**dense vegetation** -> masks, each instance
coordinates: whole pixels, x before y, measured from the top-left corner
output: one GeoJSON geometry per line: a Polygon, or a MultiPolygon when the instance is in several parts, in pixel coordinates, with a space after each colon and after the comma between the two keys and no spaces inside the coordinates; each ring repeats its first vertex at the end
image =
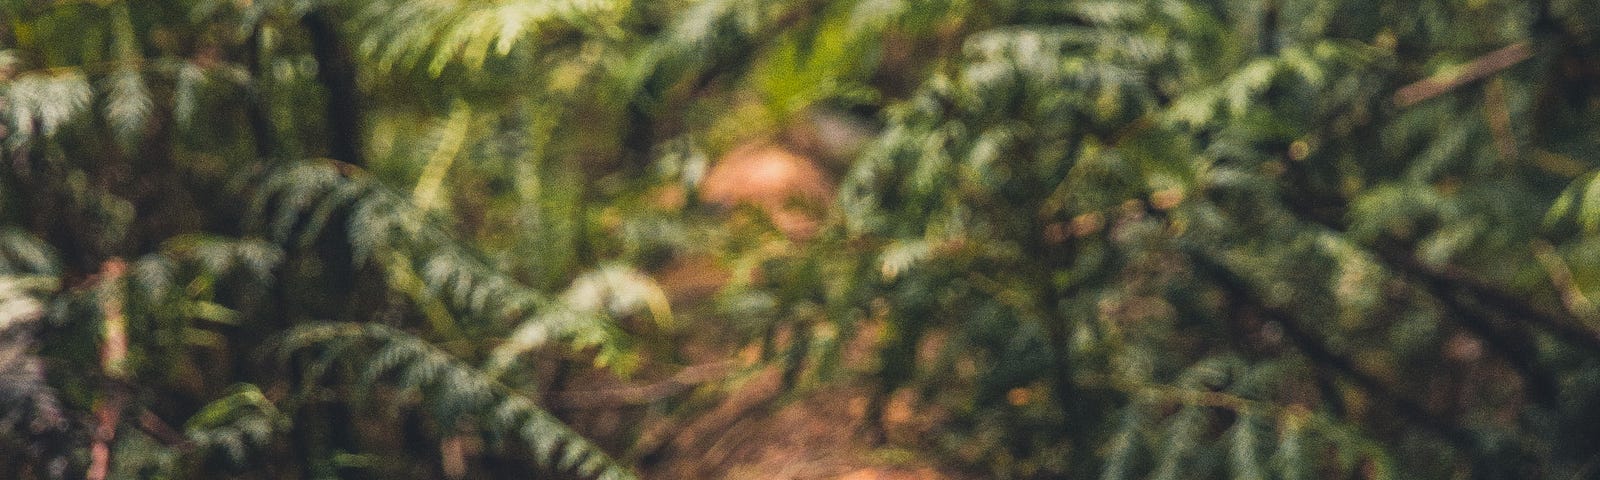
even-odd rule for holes
{"type": "Polygon", "coordinates": [[[880,420],[894,395],[912,392],[937,434],[905,439],[874,423],[875,436],[946,468],[989,478],[1590,478],[1600,465],[1600,166],[1600,10],[1580,0],[1515,1],[1205,0],[1073,1],[981,0],[262,0],[64,1],[0,0],[0,478],[632,478],[666,452],[650,431],[703,413],[757,370],[777,369],[788,393],[864,384],[874,392],[865,415],[880,420]],[[556,410],[576,380],[612,375],[626,382],[678,377],[696,377],[613,406],[631,428],[600,431],[556,410]],[[799,186],[718,170],[743,156],[780,158],[799,186]],[[707,370],[707,350],[742,360],[707,370]]]}

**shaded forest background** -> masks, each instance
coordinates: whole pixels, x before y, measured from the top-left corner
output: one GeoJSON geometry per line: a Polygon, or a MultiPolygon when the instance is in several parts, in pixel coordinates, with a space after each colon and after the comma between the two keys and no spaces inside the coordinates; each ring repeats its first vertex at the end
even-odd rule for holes
{"type": "Polygon", "coordinates": [[[1592,478],[1600,473],[1600,10],[1583,0],[1370,2],[1359,0],[663,0],[0,0],[0,478],[871,478],[1592,478]],[[785,459],[830,464],[785,471],[785,459]]]}

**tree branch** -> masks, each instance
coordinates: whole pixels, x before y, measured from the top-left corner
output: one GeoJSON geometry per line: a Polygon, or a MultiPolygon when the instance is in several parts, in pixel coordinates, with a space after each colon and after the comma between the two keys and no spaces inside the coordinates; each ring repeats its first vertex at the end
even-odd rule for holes
{"type": "MultiPolygon", "coordinates": [[[[1392,245],[1378,245],[1363,248],[1388,269],[1431,285],[1445,287],[1439,290],[1430,290],[1430,294],[1447,291],[1453,294],[1438,299],[1447,304],[1460,304],[1458,297],[1474,299],[1477,304],[1511,318],[1521,319],[1536,327],[1552,333],[1556,340],[1584,349],[1593,354],[1600,354],[1600,333],[1583,326],[1577,318],[1540,308],[1524,297],[1510,293],[1458,267],[1450,265],[1428,265],[1403,248],[1392,245]]],[[[1294,196],[1282,196],[1283,202],[1289,212],[1302,221],[1321,226],[1335,232],[1345,233],[1349,228],[1334,215],[1311,205],[1336,205],[1335,210],[1343,211],[1344,201],[1337,199],[1327,199],[1306,201],[1294,196]]]]}
{"type": "MultiPolygon", "coordinates": [[[[1537,347],[1526,331],[1517,329],[1503,321],[1493,318],[1468,305],[1469,300],[1461,296],[1452,283],[1433,277],[1425,277],[1410,273],[1405,273],[1419,281],[1423,290],[1440,301],[1451,317],[1470,330],[1493,350],[1500,354],[1523,380],[1528,391],[1536,403],[1553,408],[1558,405],[1559,393],[1558,383],[1539,362],[1537,347]]],[[[1402,258],[1390,262],[1413,262],[1415,258],[1402,258]]]]}
{"type": "Polygon", "coordinates": [[[1408,107],[1448,92],[1464,85],[1502,71],[1531,57],[1532,51],[1529,42],[1520,42],[1482,55],[1456,70],[1448,73],[1434,76],[1408,85],[1398,90],[1394,95],[1394,102],[1401,107],[1408,107]]]}
{"type": "Polygon", "coordinates": [[[1433,414],[1416,402],[1401,395],[1385,382],[1357,368],[1352,360],[1335,352],[1313,333],[1307,330],[1293,314],[1262,302],[1245,280],[1219,261],[1194,248],[1186,248],[1185,252],[1198,272],[1215,280],[1229,296],[1246,304],[1281,326],[1286,337],[1318,368],[1330,370],[1347,379],[1354,385],[1388,406],[1397,414],[1462,450],[1476,452],[1483,451],[1470,432],[1433,414]]]}
{"type": "Polygon", "coordinates": [[[1513,317],[1524,319],[1555,334],[1559,340],[1575,344],[1596,353],[1600,353],[1600,333],[1577,324],[1577,319],[1537,307],[1524,298],[1513,295],[1457,267],[1448,265],[1430,266],[1412,256],[1389,249],[1375,249],[1385,263],[1406,274],[1416,276],[1428,282],[1443,285],[1459,296],[1472,298],[1488,307],[1504,312],[1513,317]]]}

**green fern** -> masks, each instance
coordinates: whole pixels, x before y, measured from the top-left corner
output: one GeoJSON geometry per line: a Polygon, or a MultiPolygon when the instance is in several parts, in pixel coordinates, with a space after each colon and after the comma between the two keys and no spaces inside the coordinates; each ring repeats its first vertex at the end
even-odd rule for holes
{"type": "MultiPolygon", "coordinates": [[[[531,449],[532,458],[541,465],[590,477],[610,480],[635,478],[625,468],[537,405],[534,401],[493,380],[491,376],[468,365],[425,341],[383,325],[339,323],[303,326],[285,333],[273,348],[282,362],[301,351],[317,356],[317,366],[339,361],[348,364],[359,373],[361,391],[370,392],[380,382],[406,392],[417,392],[437,419],[446,425],[463,425],[474,419],[488,438],[503,446],[514,440],[531,449]]],[[[311,373],[314,379],[324,368],[311,373]]]]}

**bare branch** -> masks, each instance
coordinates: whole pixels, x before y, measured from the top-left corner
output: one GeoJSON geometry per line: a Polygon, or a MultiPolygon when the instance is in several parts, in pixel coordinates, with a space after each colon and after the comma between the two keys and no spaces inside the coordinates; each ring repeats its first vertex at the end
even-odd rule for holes
{"type": "Polygon", "coordinates": [[[1456,70],[1419,81],[1401,88],[1394,95],[1394,102],[1401,107],[1408,107],[1448,92],[1464,85],[1502,71],[1531,57],[1532,51],[1529,42],[1520,42],[1482,55],[1456,70]]]}

